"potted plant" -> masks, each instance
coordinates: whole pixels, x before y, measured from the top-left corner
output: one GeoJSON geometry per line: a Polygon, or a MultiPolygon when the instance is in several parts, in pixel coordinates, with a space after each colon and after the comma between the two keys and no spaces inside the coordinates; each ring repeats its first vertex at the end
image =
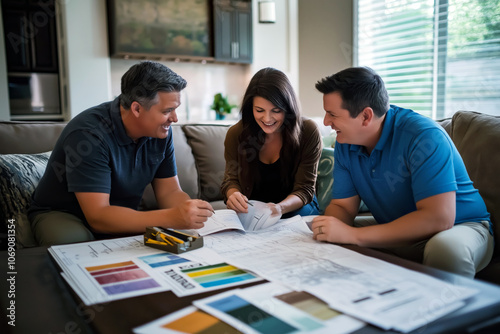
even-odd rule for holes
{"type": "Polygon", "coordinates": [[[230,114],[233,107],[234,108],[238,106],[230,104],[229,103],[226,96],[225,98],[221,93],[218,93],[214,95],[214,97],[213,104],[209,107],[216,112],[216,120],[220,120],[224,119],[226,115],[230,114]]]}

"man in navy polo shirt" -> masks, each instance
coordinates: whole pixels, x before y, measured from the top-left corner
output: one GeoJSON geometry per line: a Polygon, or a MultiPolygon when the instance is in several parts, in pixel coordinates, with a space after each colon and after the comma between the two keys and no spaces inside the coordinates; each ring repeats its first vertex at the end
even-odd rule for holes
{"type": "Polygon", "coordinates": [[[48,162],[47,168],[33,195],[29,216],[36,240],[43,245],[50,245],[92,240],[98,237],[121,234],[142,234],[147,226],[159,226],[186,229],[200,228],[214,210],[209,203],[201,200],[193,200],[180,188],[176,169],[171,124],[177,122],[176,110],[180,104],[180,95],[186,84],[185,80],[167,67],[155,62],[145,61],[132,66],[121,78],[121,95],[113,101],[104,103],[84,111],[72,119],[66,126],[56,144],[48,162]],[[143,212],[137,210],[145,188],[151,182],[160,209],[143,212]]]}
{"type": "Polygon", "coordinates": [[[493,237],[491,224],[485,203],[471,182],[462,159],[446,131],[432,120],[410,110],[391,105],[382,78],[369,68],[354,67],[346,69],[319,81],[315,86],[323,95],[325,114],[324,123],[337,132],[337,139],[334,153],[335,163],[333,174],[334,180],[331,202],[325,211],[325,215],[314,219],[312,225],[315,239],[334,243],[351,244],[382,249],[408,259],[420,262],[433,267],[471,277],[490,262],[493,251],[493,237]],[[362,199],[374,216],[370,219],[355,219],[362,199]]]}

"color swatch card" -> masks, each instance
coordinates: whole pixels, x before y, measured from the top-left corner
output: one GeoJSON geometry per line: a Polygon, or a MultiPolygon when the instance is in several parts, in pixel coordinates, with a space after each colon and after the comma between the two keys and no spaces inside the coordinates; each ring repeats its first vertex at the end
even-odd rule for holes
{"type": "Polygon", "coordinates": [[[241,334],[242,332],[229,325],[217,318],[200,310],[193,306],[190,306],[161,318],[142,326],[136,328],[132,331],[137,334],[162,334],[177,333],[200,334],[241,334]]]}
{"type": "Polygon", "coordinates": [[[129,260],[130,261],[116,262],[94,266],[83,266],[82,269],[88,273],[92,278],[98,291],[105,296],[106,299],[113,299],[114,295],[124,298],[140,295],[144,293],[153,293],[168,290],[168,285],[162,284],[160,280],[156,278],[149,272],[142,268],[140,262],[129,260]]]}
{"type": "Polygon", "coordinates": [[[178,270],[188,270],[221,262],[220,256],[209,249],[203,249],[195,250],[179,255],[151,249],[149,254],[142,252],[135,253],[139,256],[134,256],[135,252],[123,253],[119,256],[90,260],[86,257],[85,261],[73,262],[69,265],[64,267],[62,275],[80,297],[84,303],[88,305],[158,292],[171,290],[171,280],[166,273],[173,269],[178,270]]]}
{"type": "Polygon", "coordinates": [[[171,287],[173,292],[179,297],[240,285],[263,280],[254,274],[223,262],[217,264],[192,268],[170,268],[164,272],[171,287]]]}
{"type": "Polygon", "coordinates": [[[79,264],[80,270],[85,274],[77,278],[79,287],[86,295],[91,303],[108,301],[164,291],[170,290],[170,286],[162,276],[162,272],[171,268],[190,268],[200,266],[207,264],[195,261],[170,253],[164,252],[141,256],[136,258],[110,261],[96,261],[83,263],[79,264]]]}
{"type": "Polygon", "coordinates": [[[298,291],[292,290],[285,286],[274,282],[270,282],[239,290],[239,295],[255,305],[276,315],[285,319],[290,318],[292,324],[299,319],[303,319],[295,325],[303,330],[310,331],[314,329],[314,333],[334,333],[338,334],[351,333],[367,324],[354,318],[341,313],[329,307],[329,305],[315,296],[303,291],[298,291]],[[320,322],[321,326],[312,324],[320,322]],[[303,324],[309,324],[309,326],[303,326],[303,324]]]}
{"type": "Polygon", "coordinates": [[[315,321],[306,315],[293,319],[296,314],[289,317],[282,317],[283,314],[277,315],[275,313],[258,306],[243,297],[239,294],[239,290],[232,290],[217,295],[200,300],[194,302],[195,306],[229,324],[233,327],[245,333],[260,333],[265,334],[284,333],[294,333],[302,331],[312,331],[323,327],[318,321],[315,321]]]}

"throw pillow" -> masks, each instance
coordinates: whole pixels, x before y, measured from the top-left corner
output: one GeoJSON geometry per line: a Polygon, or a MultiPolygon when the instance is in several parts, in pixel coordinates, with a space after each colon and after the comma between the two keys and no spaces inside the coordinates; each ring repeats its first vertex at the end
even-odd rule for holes
{"type": "Polygon", "coordinates": [[[320,213],[322,214],[330,202],[333,183],[334,154],[334,149],[329,147],[323,147],[318,167],[318,171],[316,185],[316,192],[318,203],[320,209],[320,213]]]}
{"type": "Polygon", "coordinates": [[[0,226],[2,233],[7,233],[7,224],[9,219],[15,219],[16,237],[17,248],[32,247],[37,245],[34,239],[29,222],[26,215],[26,211],[30,203],[31,196],[44,172],[51,152],[47,152],[36,154],[12,154],[0,155],[0,193],[2,194],[0,198],[0,217],[2,224],[0,226]]]}

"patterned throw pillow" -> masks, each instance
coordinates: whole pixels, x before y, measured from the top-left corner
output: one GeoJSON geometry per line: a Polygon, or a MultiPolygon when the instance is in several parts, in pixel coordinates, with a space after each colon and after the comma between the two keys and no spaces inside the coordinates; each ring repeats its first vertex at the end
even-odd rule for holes
{"type": "Polygon", "coordinates": [[[26,211],[30,203],[31,196],[44,172],[51,152],[46,152],[37,154],[12,154],[0,155],[0,218],[2,223],[0,223],[0,232],[3,234],[7,233],[6,228],[9,219],[15,219],[16,237],[17,248],[32,247],[37,245],[34,239],[29,222],[26,215],[26,211]]]}
{"type": "Polygon", "coordinates": [[[318,171],[316,185],[317,190],[316,193],[318,202],[321,214],[322,214],[330,202],[333,183],[334,154],[333,156],[334,149],[329,147],[323,147],[318,167],[318,171]]]}

